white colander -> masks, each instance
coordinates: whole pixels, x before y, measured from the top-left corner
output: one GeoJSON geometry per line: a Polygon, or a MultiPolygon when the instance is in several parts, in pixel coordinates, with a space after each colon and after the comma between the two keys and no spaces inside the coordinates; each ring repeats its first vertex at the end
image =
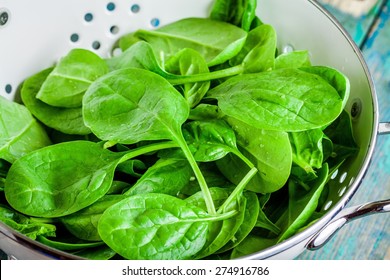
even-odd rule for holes
{"type": "MultiPolygon", "coordinates": [[[[213,0],[65,0],[1,0],[0,5],[0,95],[12,100],[17,98],[18,89],[25,78],[43,69],[51,66],[72,48],[85,48],[93,51],[104,57],[115,55],[116,51],[112,46],[120,36],[140,28],[152,29],[185,17],[208,17],[213,0]]],[[[368,167],[376,141],[379,126],[382,133],[389,132],[389,124],[379,124],[377,100],[372,81],[360,51],[339,24],[314,1],[302,0],[259,0],[257,15],[265,22],[274,26],[278,33],[278,49],[304,49],[310,51],[313,65],[325,65],[337,68],[349,77],[351,84],[351,96],[346,108],[352,115],[356,141],[360,148],[358,156],[341,168],[336,176],[325,207],[328,211],[326,215],[306,230],[282,243],[247,257],[259,259],[268,258],[294,258],[307,248],[312,249],[322,245],[336,230],[351,219],[368,213],[390,211],[390,200],[378,202],[356,207],[344,208],[356,191],[368,167]]],[[[66,253],[52,249],[27,238],[0,223],[0,248],[8,254],[18,259],[77,258],[66,253]]]]}

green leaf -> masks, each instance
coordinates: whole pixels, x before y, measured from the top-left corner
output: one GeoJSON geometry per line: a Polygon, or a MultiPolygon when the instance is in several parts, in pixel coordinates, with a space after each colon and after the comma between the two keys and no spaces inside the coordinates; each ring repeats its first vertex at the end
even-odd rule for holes
{"type": "MultiPolygon", "coordinates": [[[[255,128],[240,121],[233,118],[226,118],[227,122],[232,126],[237,136],[237,140],[241,153],[253,163],[259,171],[249,183],[246,188],[257,193],[271,193],[283,187],[287,181],[291,171],[292,157],[291,146],[288,138],[288,134],[284,132],[263,130],[255,128]]],[[[232,182],[236,185],[249,170],[249,166],[236,156],[230,154],[218,161],[217,164],[222,173],[232,182]]]]}
{"type": "Polygon", "coordinates": [[[56,107],[47,104],[36,98],[36,96],[44,82],[53,68],[48,68],[30,77],[23,82],[21,93],[21,97],[23,102],[30,112],[40,121],[47,126],[63,133],[67,134],[82,135],[88,135],[91,131],[84,124],[81,107],[72,108],[56,107]]]}
{"type": "Polygon", "coordinates": [[[4,190],[8,202],[15,209],[27,215],[42,217],[58,217],[68,215],[90,205],[106,194],[111,185],[116,167],[123,155],[119,153],[114,153],[104,149],[98,144],[86,141],[74,141],[54,145],[32,152],[15,162],[11,167],[8,173],[4,190]]]}
{"type": "MultiPolygon", "coordinates": [[[[218,100],[218,104],[222,112],[227,115],[235,118],[252,126],[263,129],[293,132],[316,128],[320,128],[333,122],[342,111],[343,102],[336,89],[320,76],[297,69],[289,68],[254,74],[250,74],[242,75],[231,78],[222,84],[209,91],[208,96],[218,100]],[[242,108],[246,108],[244,114],[242,108]]],[[[335,72],[335,70],[328,68],[328,72],[335,72]]]]}
{"type": "Polygon", "coordinates": [[[302,168],[308,173],[312,173],[315,172],[314,169],[318,169],[322,167],[324,157],[322,143],[324,135],[321,129],[315,129],[299,132],[293,132],[289,133],[289,136],[292,148],[293,162],[302,168]]]}
{"type": "Polygon", "coordinates": [[[80,107],[84,93],[93,81],[108,72],[108,67],[105,61],[93,52],[83,49],[72,49],[67,55],[60,60],[43,84],[36,97],[46,103],[53,106],[71,108],[76,107],[80,107]]]}
{"type": "Polygon", "coordinates": [[[202,162],[214,161],[220,159],[230,152],[236,152],[237,148],[235,134],[231,127],[223,120],[216,120],[214,121],[195,121],[187,123],[183,127],[183,134],[189,147],[193,153],[196,160],[202,162]]]}
{"type": "MultiPolygon", "coordinates": [[[[199,53],[192,49],[183,49],[169,59],[165,64],[165,70],[170,73],[178,75],[188,76],[203,73],[208,73],[209,69],[203,57],[199,53]]],[[[192,108],[198,104],[207,92],[209,90],[210,84],[209,80],[204,82],[188,83],[180,86],[177,90],[181,91],[188,102],[190,107],[192,108]]]]}
{"type": "Polygon", "coordinates": [[[171,159],[160,159],[144,173],[140,179],[138,179],[136,183],[129,190],[124,193],[124,195],[131,195],[149,193],[159,193],[168,194],[173,196],[177,195],[180,191],[182,189],[189,183],[190,179],[193,174],[190,164],[184,159],[171,159]]]}
{"type": "Polygon", "coordinates": [[[0,221],[1,221],[10,227],[32,239],[36,239],[39,235],[48,236],[55,236],[56,232],[56,226],[52,224],[40,222],[39,220],[35,220],[29,217],[27,217],[19,213],[14,210],[0,204],[0,221]]]}
{"type": "Polygon", "coordinates": [[[105,211],[100,220],[98,227],[100,235],[105,242],[120,255],[129,259],[154,259],[158,260],[169,259],[188,259],[201,250],[205,243],[206,239],[206,234],[208,229],[207,212],[184,201],[174,197],[162,194],[148,193],[150,194],[137,195],[129,197],[109,208],[105,211]]]}
{"type": "Polygon", "coordinates": [[[321,194],[326,184],[329,172],[328,164],[324,164],[324,165],[318,172],[318,178],[312,185],[310,191],[307,191],[291,179],[289,182],[288,188],[289,190],[289,200],[287,220],[283,219],[277,223],[283,228],[283,233],[279,236],[278,243],[290,237],[298,232],[301,228],[305,226],[307,222],[315,211],[317,207],[321,194]]]}
{"type": "Polygon", "coordinates": [[[275,69],[290,68],[297,68],[311,66],[310,55],[308,51],[306,50],[302,50],[304,51],[293,51],[288,53],[284,53],[276,57],[275,62],[275,69]]]}
{"type": "Polygon", "coordinates": [[[32,151],[36,150],[51,144],[50,140],[41,124],[37,122],[25,106],[8,100],[0,96],[0,159],[3,159],[11,163],[15,162],[16,160],[32,151]]]}
{"type": "Polygon", "coordinates": [[[205,59],[209,66],[213,66],[224,62],[236,55],[240,50],[244,44],[247,33],[243,30],[233,25],[224,22],[203,18],[186,18],[164,26],[155,30],[138,30],[133,35],[145,41],[152,45],[156,55],[162,61],[166,61],[179,51],[185,48],[190,48],[195,50],[201,54],[205,59]]]}
{"type": "Polygon", "coordinates": [[[97,227],[101,216],[106,209],[127,197],[123,195],[106,195],[101,198],[93,204],[74,213],[61,218],[59,219],[69,232],[78,238],[83,240],[92,241],[101,241],[98,231],[97,227]]]}
{"type": "Polygon", "coordinates": [[[256,14],[257,0],[215,0],[210,15],[211,19],[227,22],[242,28],[243,30],[248,31],[250,30],[252,22],[255,18],[256,14]]]}
{"type": "Polygon", "coordinates": [[[244,69],[244,73],[254,73],[266,71],[270,70],[274,68],[277,39],[276,30],[270,25],[263,24],[249,32],[245,43],[241,51],[234,57],[229,61],[231,65],[237,65],[242,64],[244,69]]]}
{"type": "Polygon", "coordinates": [[[106,75],[92,84],[85,94],[83,104],[83,114],[86,125],[102,140],[108,140],[124,144],[132,144],[140,141],[168,139],[173,140],[181,133],[181,126],[187,118],[189,113],[189,108],[187,103],[180,93],[176,90],[164,79],[158,75],[142,69],[132,69],[128,68],[114,71],[106,75]],[[106,123],[110,123],[109,127],[106,123]]]}

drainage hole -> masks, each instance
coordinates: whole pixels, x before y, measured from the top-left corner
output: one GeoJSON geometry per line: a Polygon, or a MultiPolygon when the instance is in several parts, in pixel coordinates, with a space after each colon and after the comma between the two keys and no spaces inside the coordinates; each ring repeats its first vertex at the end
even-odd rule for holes
{"type": "Polygon", "coordinates": [[[72,35],[71,33],[70,40],[70,41],[74,43],[79,41],[79,35],[77,33],[73,33],[72,35]]]}
{"type": "Polygon", "coordinates": [[[362,103],[360,99],[357,99],[353,101],[351,109],[351,115],[352,119],[356,119],[360,116],[362,109],[362,103]]]}
{"type": "Polygon", "coordinates": [[[115,10],[116,6],[115,3],[111,2],[109,2],[106,7],[107,10],[111,12],[115,10]]]}
{"type": "Polygon", "coordinates": [[[115,25],[114,25],[110,27],[110,33],[115,35],[116,34],[119,32],[119,27],[115,25]]]}
{"type": "Polygon", "coordinates": [[[0,9],[0,26],[5,26],[9,19],[9,16],[8,12],[3,10],[2,12],[0,9]]]}
{"type": "Polygon", "coordinates": [[[91,13],[86,13],[84,16],[84,20],[87,22],[91,22],[93,19],[93,14],[91,13]]]}
{"type": "Polygon", "coordinates": [[[96,50],[100,49],[101,45],[99,41],[94,41],[92,44],[92,48],[96,50]]]}
{"type": "Polygon", "coordinates": [[[8,85],[5,85],[5,92],[8,94],[12,93],[12,86],[10,84],[6,84],[8,85]]]}
{"type": "Polygon", "coordinates": [[[154,27],[158,27],[160,24],[160,20],[157,18],[153,18],[150,22],[153,28],[154,27]]]}
{"type": "Polygon", "coordinates": [[[140,6],[137,4],[133,4],[135,5],[132,5],[130,9],[132,13],[138,13],[140,10],[140,6]]]}

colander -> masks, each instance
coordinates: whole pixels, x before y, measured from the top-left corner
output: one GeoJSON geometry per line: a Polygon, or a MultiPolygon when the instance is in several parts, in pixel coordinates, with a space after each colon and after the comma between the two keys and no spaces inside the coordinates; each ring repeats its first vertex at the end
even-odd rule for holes
{"type": "MultiPolygon", "coordinates": [[[[314,1],[306,0],[259,0],[257,15],[265,22],[273,25],[278,33],[278,49],[304,49],[310,51],[313,65],[325,65],[339,69],[349,77],[351,84],[351,96],[345,109],[351,113],[357,143],[360,148],[359,154],[354,159],[343,165],[332,179],[332,187],[325,208],[328,213],[307,229],[279,244],[259,252],[243,257],[249,259],[290,259],[296,257],[306,249],[316,249],[323,245],[339,228],[352,219],[374,213],[390,211],[390,199],[347,208],[347,204],[357,190],[369,165],[375,147],[377,135],[390,132],[390,123],[378,123],[378,106],[373,82],[364,60],[359,50],[337,21],[314,1]]],[[[69,0],[65,1],[41,0],[3,0],[0,4],[0,95],[12,100],[17,98],[18,89],[24,79],[37,72],[54,64],[72,48],[85,48],[91,50],[104,57],[110,57],[116,50],[112,47],[120,36],[140,28],[153,29],[185,17],[208,17],[213,0],[93,0],[69,0]]],[[[78,259],[76,256],[47,247],[20,234],[0,222],[0,248],[10,256],[17,259],[78,259]]]]}

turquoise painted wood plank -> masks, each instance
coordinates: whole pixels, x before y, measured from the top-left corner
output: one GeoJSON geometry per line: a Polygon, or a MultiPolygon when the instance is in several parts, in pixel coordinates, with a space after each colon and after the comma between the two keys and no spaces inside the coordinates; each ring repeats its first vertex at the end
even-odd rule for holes
{"type": "Polygon", "coordinates": [[[329,0],[319,0],[318,2],[336,18],[347,31],[358,46],[361,46],[364,42],[367,34],[374,23],[377,17],[378,13],[380,13],[382,7],[387,0],[378,0],[377,2],[368,12],[358,16],[342,11],[335,6],[329,4],[329,0]]]}
{"type": "MultiPolygon", "coordinates": [[[[390,214],[386,213],[367,217],[353,222],[343,227],[330,242],[317,252],[306,252],[297,258],[300,259],[334,259],[371,260],[390,259],[390,214]]],[[[380,116],[380,121],[390,121],[390,3],[387,1],[376,21],[374,27],[370,32],[365,43],[362,47],[363,53],[373,78],[376,88],[378,97],[380,116]]],[[[356,194],[348,205],[357,205],[371,201],[386,199],[390,198],[390,135],[381,135],[379,137],[369,170],[356,194]]]]}

